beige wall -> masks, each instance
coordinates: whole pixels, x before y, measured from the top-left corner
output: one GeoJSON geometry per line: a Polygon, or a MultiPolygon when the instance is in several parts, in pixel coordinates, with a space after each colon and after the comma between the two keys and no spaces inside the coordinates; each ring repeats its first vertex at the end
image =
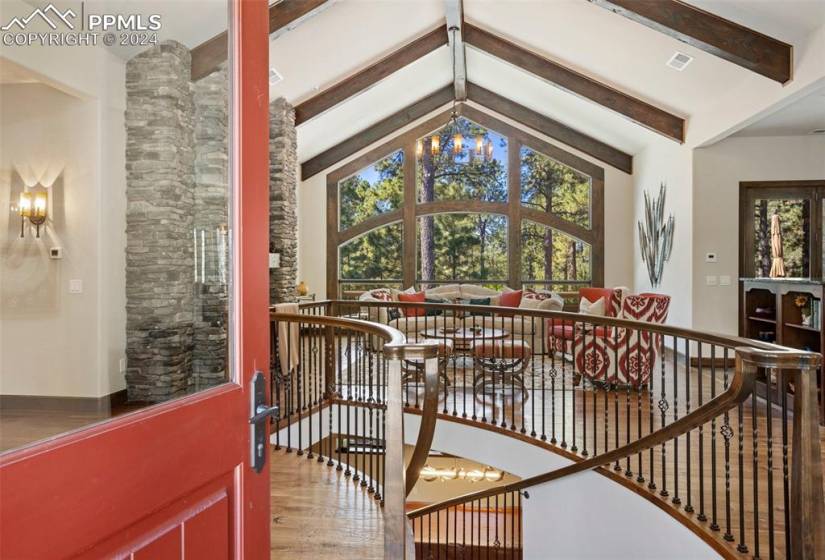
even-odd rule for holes
{"type": "MultiPolygon", "coordinates": [[[[0,394],[87,397],[99,397],[126,387],[120,366],[125,344],[124,257],[125,223],[125,191],[123,107],[124,65],[103,51],[85,62],[107,78],[88,75],[87,91],[79,92],[76,84],[58,89],[45,83],[5,84],[0,87],[0,226],[0,394]],[[19,218],[11,212],[11,204],[17,201],[18,175],[28,184],[39,182],[50,187],[50,219],[38,240],[29,232],[24,239],[19,239],[19,218]],[[63,247],[63,260],[48,259],[49,247],[63,247]],[[82,280],[83,293],[69,293],[69,280],[82,280]]],[[[45,82],[58,85],[48,77],[57,61],[40,61],[33,55],[30,68],[45,82]]]]}
{"type": "Polygon", "coordinates": [[[693,222],[691,170],[692,154],[690,148],[667,141],[662,141],[650,146],[634,158],[634,210],[622,216],[634,229],[630,243],[634,248],[632,257],[635,267],[635,292],[651,291],[670,295],[672,299],[667,322],[673,325],[689,327],[692,321],[691,298],[691,255],[693,222]],[[666,214],[673,214],[675,221],[674,239],[671,260],[665,264],[660,286],[653,288],[650,283],[646,267],[641,259],[636,222],[642,218],[644,213],[643,193],[647,191],[651,196],[657,196],[661,182],[667,185],[666,214]]]}
{"type": "MultiPolygon", "coordinates": [[[[628,216],[633,216],[633,177],[545,136],[528,131],[541,139],[561,147],[605,169],[605,286],[633,286],[634,277],[632,238],[635,226],[628,216]]],[[[298,241],[299,281],[304,280],[320,299],[326,297],[326,174],[361,154],[367,149],[300,184],[298,191],[298,212],[299,232],[298,241]]],[[[503,120],[514,126],[526,130],[514,122],[499,116],[503,120]]]]}
{"type": "Polygon", "coordinates": [[[695,150],[693,160],[693,201],[694,213],[692,270],[693,322],[695,328],[729,334],[738,334],[738,235],[739,181],[825,179],[825,137],[809,136],[796,137],[732,137],[710,147],[695,150]],[[707,286],[706,276],[731,276],[731,286],[707,286]],[[706,263],[705,258],[708,252],[717,253],[718,263],[706,263]]]}

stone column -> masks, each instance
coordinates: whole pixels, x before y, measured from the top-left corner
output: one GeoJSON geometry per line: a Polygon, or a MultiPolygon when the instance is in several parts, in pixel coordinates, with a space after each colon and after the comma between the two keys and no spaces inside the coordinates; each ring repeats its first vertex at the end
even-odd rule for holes
{"type": "Polygon", "coordinates": [[[192,236],[194,215],[192,129],[193,102],[190,87],[190,53],[183,45],[170,40],[136,56],[127,63],[126,75],[127,107],[125,116],[127,137],[126,153],[127,197],[126,233],[127,365],[126,379],[129,400],[158,402],[185,394],[192,370],[194,269],[192,236]]]}
{"type": "Polygon", "coordinates": [[[297,178],[297,145],[294,108],[283,98],[279,98],[270,103],[270,251],[280,253],[280,268],[270,270],[270,302],[275,303],[295,301],[297,278],[297,212],[296,200],[297,178]]]}
{"type": "Polygon", "coordinates": [[[227,352],[227,340],[228,284],[230,269],[228,238],[228,134],[228,75],[225,63],[222,68],[192,84],[194,107],[194,239],[195,252],[194,341],[191,388],[198,390],[218,384],[225,380],[227,352]]]}

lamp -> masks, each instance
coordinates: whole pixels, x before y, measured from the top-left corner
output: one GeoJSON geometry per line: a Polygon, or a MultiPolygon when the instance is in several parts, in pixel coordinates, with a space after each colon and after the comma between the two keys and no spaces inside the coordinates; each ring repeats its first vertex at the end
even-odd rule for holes
{"type": "Polygon", "coordinates": [[[24,230],[25,220],[28,218],[31,223],[36,226],[36,238],[40,238],[40,226],[45,223],[47,216],[47,196],[45,192],[38,192],[33,199],[31,193],[27,192],[21,192],[18,205],[18,210],[21,217],[21,230],[20,237],[24,238],[24,230]]]}

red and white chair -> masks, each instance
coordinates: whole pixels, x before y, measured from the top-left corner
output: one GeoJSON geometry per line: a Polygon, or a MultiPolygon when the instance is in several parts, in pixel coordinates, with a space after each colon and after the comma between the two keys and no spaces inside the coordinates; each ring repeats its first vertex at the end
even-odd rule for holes
{"type": "MultiPolygon", "coordinates": [[[[551,353],[558,352],[572,354],[573,342],[576,338],[576,334],[583,329],[583,325],[572,321],[548,320],[546,327],[549,334],[548,347],[551,353]]],[[[584,287],[579,289],[579,296],[591,304],[595,303],[600,299],[605,298],[605,317],[616,317],[620,314],[622,300],[624,293],[622,288],[604,288],[584,287]]],[[[603,336],[606,332],[605,327],[595,327],[596,335],[603,336]]]]}
{"type": "MultiPolygon", "coordinates": [[[[559,330],[555,325],[552,330],[551,348],[563,353],[573,363],[575,373],[601,383],[638,386],[647,384],[654,369],[661,349],[662,337],[641,326],[637,328],[595,326],[585,321],[562,326],[571,328],[559,330]]],[[[637,295],[627,295],[622,298],[618,318],[639,321],[645,323],[663,324],[666,320],[671,296],[647,293],[637,295]]]]}

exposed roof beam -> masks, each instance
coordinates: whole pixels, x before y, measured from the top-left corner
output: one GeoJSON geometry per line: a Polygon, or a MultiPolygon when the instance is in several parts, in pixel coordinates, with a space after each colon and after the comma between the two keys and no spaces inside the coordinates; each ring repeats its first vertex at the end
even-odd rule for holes
{"type": "MultiPolygon", "coordinates": [[[[332,3],[330,0],[283,0],[269,6],[269,22],[270,40],[293,28],[306,19],[317,13],[332,3]]],[[[217,69],[219,65],[227,60],[228,54],[228,41],[227,32],[225,31],[191,49],[191,80],[196,81],[210,74],[217,69]]]]}
{"type": "Polygon", "coordinates": [[[447,34],[443,26],[439,26],[435,29],[405,45],[384,58],[337,83],[299,104],[295,107],[296,115],[296,126],[304,123],[346,100],[364,91],[383,79],[418,59],[448,43],[447,34]]]}
{"type": "Polygon", "coordinates": [[[463,37],[463,0],[445,0],[446,26],[451,49],[451,56],[453,65],[455,98],[458,102],[465,100],[467,96],[466,85],[467,79],[465,51],[465,47],[463,37]]]}
{"type": "Polygon", "coordinates": [[[537,54],[498,36],[465,22],[464,27],[464,38],[467,43],[473,46],[535,75],[567,91],[597,103],[622,115],[637,123],[680,143],[684,142],[684,119],[627,94],[537,54]]]}
{"type": "Polygon", "coordinates": [[[395,113],[308,160],[301,165],[301,179],[305,180],[334,165],[364,148],[446,104],[453,100],[453,85],[450,84],[395,113]]]}
{"type": "Polygon", "coordinates": [[[467,86],[469,100],[496,112],[534,130],[544,134],[593,157],[626,173],[632,174],[633,156],[535,111],[470,82],[467,86]]]}
{"type": "Polygon", "coordinates": [[[588,0],[593,3],[669,36],[757,73],[784,84],[790,80],[792,72],[792,46],[748,28],[677,0],[588,0]]]}

